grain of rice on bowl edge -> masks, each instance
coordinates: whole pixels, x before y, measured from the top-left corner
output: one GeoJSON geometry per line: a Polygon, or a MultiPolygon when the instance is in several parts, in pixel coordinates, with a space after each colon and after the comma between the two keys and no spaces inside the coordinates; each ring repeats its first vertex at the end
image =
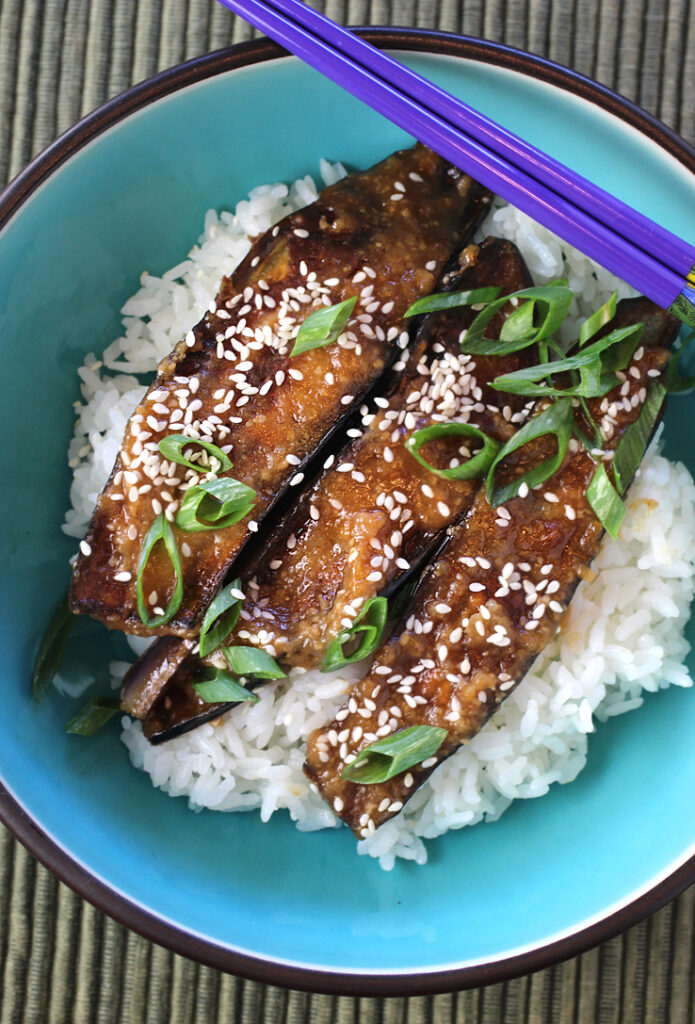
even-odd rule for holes
{"type": "MultiPolygon", "coordinates": [[[[422,864],[428,859],[424,841],[452,829],[498,818],[513,799],[543,796],[553,782],[573,781],[586,762],[587,738],[595,723],[641,706],[643,692],[693,684],[684,662],[690,646],[683,636],[695,587],[695,486],[689,471],[660,454],[660,428],[626,497],[627,510],[618,541],[606,538],[592,568],[595,577],[582,583],[573,598],[563,628],[483,730],[438,769],[399,815],[357,844],[358,852],[377,857],[382,868],[390,869],[398,856],[422,864]]],[[[260,185],[231,212],[207,212],[202,236],[187,258],[158,278],[144,272],[139,291],[122,307],[124,333],[98,357],[90,354],[79,371],[84,399],[68,453],[73,480],[63,531],[75,538],[83,537],[95,502],[112,469],[128,419],[146,390],[136,375],[153,374],[157,364],[199,320],[217,293],[220,278],[231,273],[250,249],[251,240],[291,212],[314,201],[319,193],[309,175],[291,184],[260,185]]],[[[364,666],[356,665],[330,674],[293,669],[285,679],[258,688],[259,703],[240,705],[221,719],[155,747],[143,738],[140,722],[123,717],[121,735],[134,765],[148,773],[154,785],[173,796],[187,796],[190,808],[226,811],[258,809],[263,821],[284,808],[302,832],[337,826],[337,817],[310,786],[302,771],[308,734],[331,719],[364,666]]],[[[632,293],[627,286],[510,205],[497,203],[478,233],[511,239],[520,250],[537,285],[567,276],[570,288],[580,296],[563,328],[569,341],[577,323],[604,302],[615,288],[620,298],[632,293]]],[[[345,175],[342,165],[320,161],[320,175],[327,186],[345,175]]],[[[113,685],[117,688],[128,665],[111,662],[113,685]]],[[[130,637],[132,647],[139,655],[150,641],[130,637]]]]}

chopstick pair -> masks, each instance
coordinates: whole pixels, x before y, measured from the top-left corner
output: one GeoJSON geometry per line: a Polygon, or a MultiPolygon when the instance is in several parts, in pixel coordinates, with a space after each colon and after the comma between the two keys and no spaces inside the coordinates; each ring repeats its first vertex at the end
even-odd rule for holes
{"type": "Polygon", "coordinates": [[[643,215],[360,38],[298,0],[220,0],[226,6],[339,85],[497,193],[689,325],[695,327],[695,248],[643,215]]]}

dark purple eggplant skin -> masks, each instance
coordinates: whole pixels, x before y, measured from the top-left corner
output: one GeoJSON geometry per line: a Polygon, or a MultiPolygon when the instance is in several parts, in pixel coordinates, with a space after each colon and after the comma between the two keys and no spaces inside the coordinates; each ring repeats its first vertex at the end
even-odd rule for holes
{"type": "Polygon", "coordinates": [[[160,365],[154,382],[130,420],[113,472],[99,499],[73,573],[70,595],[71,610],[100,618],[107,626],[135,634],[197,636],[206,608],[247,545],[255,543],[257,525],[269,515],[304,463],[323,445],[338,421],[349,415],[400,352],[398,341],[404,330],[403,315],[412,302],[431,291],[457,241],[479,222],[489,203],[489,192],[421,144],[326,188],[315,203],[290,215],[260,238],[231,278],[224,278],[213,308],[160,365]],[[168,619],[165,613],[175,575],[161,543],[155,547],[144,574],[143,589],[148,610],[144,622],[136,595],[140,553],[149,528],[163,512],[173,521],[189,486],[206,477],[161,456],[158,443],[183,430],[227,450],[233,467],[219,471],[254,490],[252,512],[225,528],[191,532],[173,526],[182,562],[183,599],[168,619]],[[345,332],[333,343],[292,356],[295,332],[313,310],[356,298],[345,332]]]}
{"type": "MultiPolygon", "coordinates": [[[[323,471],[274,530],[261,557],[250,566],[243,586],[247,595],[240,621],[226,645],[247,644],[268,648],[267,631],[276,628],[283,642],[269,649],[284,667],[300,666],[309,669],[319,667],[333,638],[340,630],[353,602],[391,593],[417,572],[440,543],[444,532],[467,511],[481,481],[453,480],[437,477],[415,460],[404,446],[409,433],[432,423],[432,408],[407,413],[414,419],[409,427],[401,426],[395,439],[392,420],[381,430],[385,417],[416,408],[411,395],[438,380],[436,366],[457,367],[462,390],[453,418],[471,417],[469,421],[502,444],[514,433],[526,400],[510,395],[503,398],[488,385],[499,374],[537,361],[533,347],[505,359],[480,356],[459,366],[461,333],[475,316],[475,310],[462,306],[421,318],[405,367],[391,376],[390,389],[383,395],[389,407],[375,405],[360,436],[348,440],[333,464],[323,471]],[[380,580],[373,580],[374,542],[395,544],[393,519],[384,512],[378,495],[386,493],[407,495],[412,527],[384,566],[380,580]],[[354,467],[353,473],[340,472],[346,462],[354,467]],[[387,447],[391,462],[382,456],[387,447]],[[288,551],[288,539],[296,545],[288,551]]],[[[490,238],[480,245],[465,246],[449,264],[437,291],[464,291],[496,285],[506,295],[532,283],[520,254],[510,242],[490,238]]],[[[192,728],[203,714],[208,721],[211,709],[192,690],[195,657],[190,657],[156,701],[144,723],[145,735],[154,741],[182,731],[188,717],[192,728]]],[[[445,442],[432,442],[427,457],[445,468],[452,453],[445,442]]],[[[492,329],[499,330],[506,314],[501,314],[492,329]]],[[[220,714],[230,706],[220,704],[217,709],[220,714]]]]}
{"type": "Polygon", "coordinates": [[[130,669],[124,678],[121,690],[121,709],[137,718],[144,718],[160,693],[188,656],[193,645],[191,641],[173,637],[162,637],[154,642],[130,669]]]}

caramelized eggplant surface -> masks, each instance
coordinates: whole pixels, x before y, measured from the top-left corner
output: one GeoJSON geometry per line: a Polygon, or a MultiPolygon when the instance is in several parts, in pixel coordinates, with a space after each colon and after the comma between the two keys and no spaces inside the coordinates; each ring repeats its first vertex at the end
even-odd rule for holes
{"type": "Polygon", "coordinates": [[[110,627],[137,634],[195,637],[206,609],[236,559],[287,486],[300,483],[303,464],[361,400],[408,340],[402,317],[414,300],[430,292],[454,248],[483,214],[490,195],[468,177],[419,144],[324,190],[315,203],[293,214],[262,236],[233,275],[223,280],[219,293],[206,316],[159,366],[156,379],[131,418],[112,474],[100,497],[74,569],[70,598],[72,611],[97,617],[110,627]],[[187,491],[213,477],[236,479],[253,491],[253,508],[243,519],[224,528],[194,529],[175,522],[187,491]],[[333,343],[291,356],[300,325],[313,311],[354,298],[358,300],[342,333],[333,343]],[[204,448],[195,449],[187,467],[161,452],[159,444],[171,434],[213,445],[231,460],[231,469],[204,448]],[[164,543],[155,543],[143,570],[141,555],[150,529],[162,516],[172,525],[181,565],[179,574],[164,543]]]}
{"type": "MultiPolygon", "coordinates": [[[[377,398],[348,442],[275,529],[267,547],[244,583],[245,598],[239,623],[224,645],[245,644],[262,647],[284,666],[320,667],[335,636],[352,625],[370,599],[392,588],[433,550],[445,530],[467,510],[480,483],[480,479],[447,479],[429,472],[405,447],[412,433],[442,420],[473,424],[502,445],[513,433],[525,415],[526,400],[491,389],[490,382],[503,371],[516,369],[537,361],[535,345],[507,357],[463,356],[459,339],[477,313],[468,305],[425,315],[404,366],[395,368],[391,393],[377,398]]],[[[531,283],[521,256],[511,242],[488,238],[484,243],[463,248],[438,285],[438,291],[466,291],[497,286],[503,295],[518,291],[531,283]]],[[[158,700],[143,724],[145,735],[154,740],[177,734],[193,709],[190,726],[210,710],[191,688],[200,674],[191,655],[158,700]]],[[[427,459],[443,470],[460,456],[460,436],[452,448],[450,440],[433,440],[426,448],[427,459]]],[[[136,678],[145,686],[140,665],[127,678],[123,696],[124,708],[132,712],[136,678]]],[[[498,333],[511,306],[495,317],[490,328],[498,333]]],[[[220,703],[218,713],[229,707],[220,703]]]]}
{"type": "MultiPolygon", "coordinates": [[[[589,399],[588,408],[605,439],[604,452],[588,451],[573,437],[561,467],[541,485],[492,508],[484,488],[479,491],[467,515],[455,529],[417,589],[397,631],[376,654],[368,674],[354,688],[332,722],[310,735],[305,771],[312,783],[359,838],[367,835],[398,812],[437,766],[476,734],[523,677],[533,661],[561,625],[570,598],[598,549],[603,528],[586,494],[600,460],[609,467],[613,453],[629,425],[637,419],[654,380],[659,378],[668,358],[667,347],[677,334],[677,322],[645,299],[622,301],[609,329],[644,322],[642,339],[618,385],[602,399],[589,399]],[[411,726],[434,726],[447,731],[437,752],[385,781],[361,785],[342,776],[364,748],[411,726]]],[[[507,456],[501,471],[501,483],[509,483],[557,451],[555,438],[540,437],[507,456]]],[[[578,402],[573,413],[576,426],[590,436],[591,426],[578,402]]],[[[534,414],[544,410],[545,398],[537,404],[534,414]]]]}

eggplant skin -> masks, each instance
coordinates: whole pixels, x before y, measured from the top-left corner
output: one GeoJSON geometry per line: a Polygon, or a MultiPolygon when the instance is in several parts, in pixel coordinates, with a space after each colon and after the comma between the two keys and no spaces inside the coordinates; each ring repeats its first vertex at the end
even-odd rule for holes
{"type": "MultiPolygon", "coordinates": [[[[559,626],[582,573],[596,554],[604,530],[585,495],[597,465],[579,444],[572,447],[559,470],[539,487],[492,510],[482,489],[413,595],[402,626],[376,654],[368,675],[352,689],[349,699],[331,723],[310,735],[304,772],[333,809],[361,839],[399,812],[436,766],[474,736],[523,677],[559,626]],[[447,735],[436,755],[383,783],[361,785],[342,778],[343,771],[367,745],[398,731],[417,724],[446,728],[447,735]]],[[[626,430],[638,417],[655,371],[662,372],[668,359],[667,347],[677,335],[678,322],[645,299],[623,301],[607,329],[643,322],[643,337],[623,381],[603,399],[589,401],[592,415],[601,426],[609,456],[626,430]]],[[[513,479],[555,452],[555,441],[543,437],[512,454],[504,465],[508,479],[513,479]]],[[[585,435],[591,429],[578,408],[574,414],[585,435]]]]}
{"type": "Polygon", "coordinates": [[[199,696],[193,687],[195,683],[203,678],[205,666],[197,657],[189,656],[182,663],[176,673],[151,707],[143,721],[143,734],[154,745],[173,738],[218,717],[227,709],[236,706],[232,703],[207,703],[199,696]]]}
{"type": "MultiPolygon", "coordinates": [[[[503,402],[489,384],[499,373],[538,361],[533,346],[511,357],[461,357],[460,335],[477,313],[469,307],[462,306],[423,317],[404,365],[398,363],[383,383],[389,388],[363,418],[361,431],[351,430],[340,453],[301,496],[291,511],[278,522],[263,551],[244,578],[245,599],[242,618],[225,645],[248,644],[265,648],[285,666],[319,667],[333,638],[369,599],[398,585],[439,544],[444,530],[468,510],[480,480],[446,480],[425,469],[403,447],[410,433],[432,423],[439,410],[415,396],[433,393],[447,380],[445,416],[473,423],[501,444],[511,436],[524,412],[524,399],[506,395],[503,402]],[[397,521],[381,499],[392,494],[406,499],[397,521]],[[375,572],[375,549],[381,551],[379,572],[375,572]]],[[[511,242],[489,238],[479,245],[467,245],[451,259],[436,290],[456,291],[498,286],[504,295],[529,286],[531,280],[520,253],[511,242]]],[[[182,731],[188,715],[190,729],[211,710],[192,691],[191,672],[195,658],[191,655],[157,699],[144,721],[143,731],[153,742],[182,731]]],[[[430,443],[427,457],[445,467],[452,452],[445,441],[430,443]]],[[[500,330],[506,314],[500,313],[491,327],[500,330]]],[[[227,710],[230,704],[218,704],[217,714],[227,710]]],[[[143,674],[137,664],[131,673],[143,674]]]]}
{"type": "MultiPolygon", "coordinates": [[[[324,190],[315,203],[291,215],[259,239],[232,277],[224,279],[213,308],[161,364],[155,380],[131,419],[112,474],[100,497],[74,570],[70,595],[71,610],[100,618],[107,626],[142,635],[196,636],[205,610],[236,559],[297,472],[297,465],[314,453],[336,422],[360,401],[406,342],[402,317],[413,301],[430,291],[456,243],[483,215],[490,196],[480,185],[419,144],[324,190]],[[251,515],[223,530],[176,533],[182,561],[184,597],[173,617],[156,627],[145,626],[138,612],[136,594],[138,560],[145,535],[159,512],[173,520],[186,488],[206,475],[210,464],[201,463],[201,474],[164,459],[156,446],[162,438],[181,431],[222,447],[234,463],[226,474],[254,489],[256,496],[251,515]],[[289,358],[297,330],[310,311],[354,297],[358,300],[345,331],[335,343],[289,358]]],[[[155,547],[145,572],[144,595],[152,618],[166,607],[175,578],[161,543],[155,547]]]]}

